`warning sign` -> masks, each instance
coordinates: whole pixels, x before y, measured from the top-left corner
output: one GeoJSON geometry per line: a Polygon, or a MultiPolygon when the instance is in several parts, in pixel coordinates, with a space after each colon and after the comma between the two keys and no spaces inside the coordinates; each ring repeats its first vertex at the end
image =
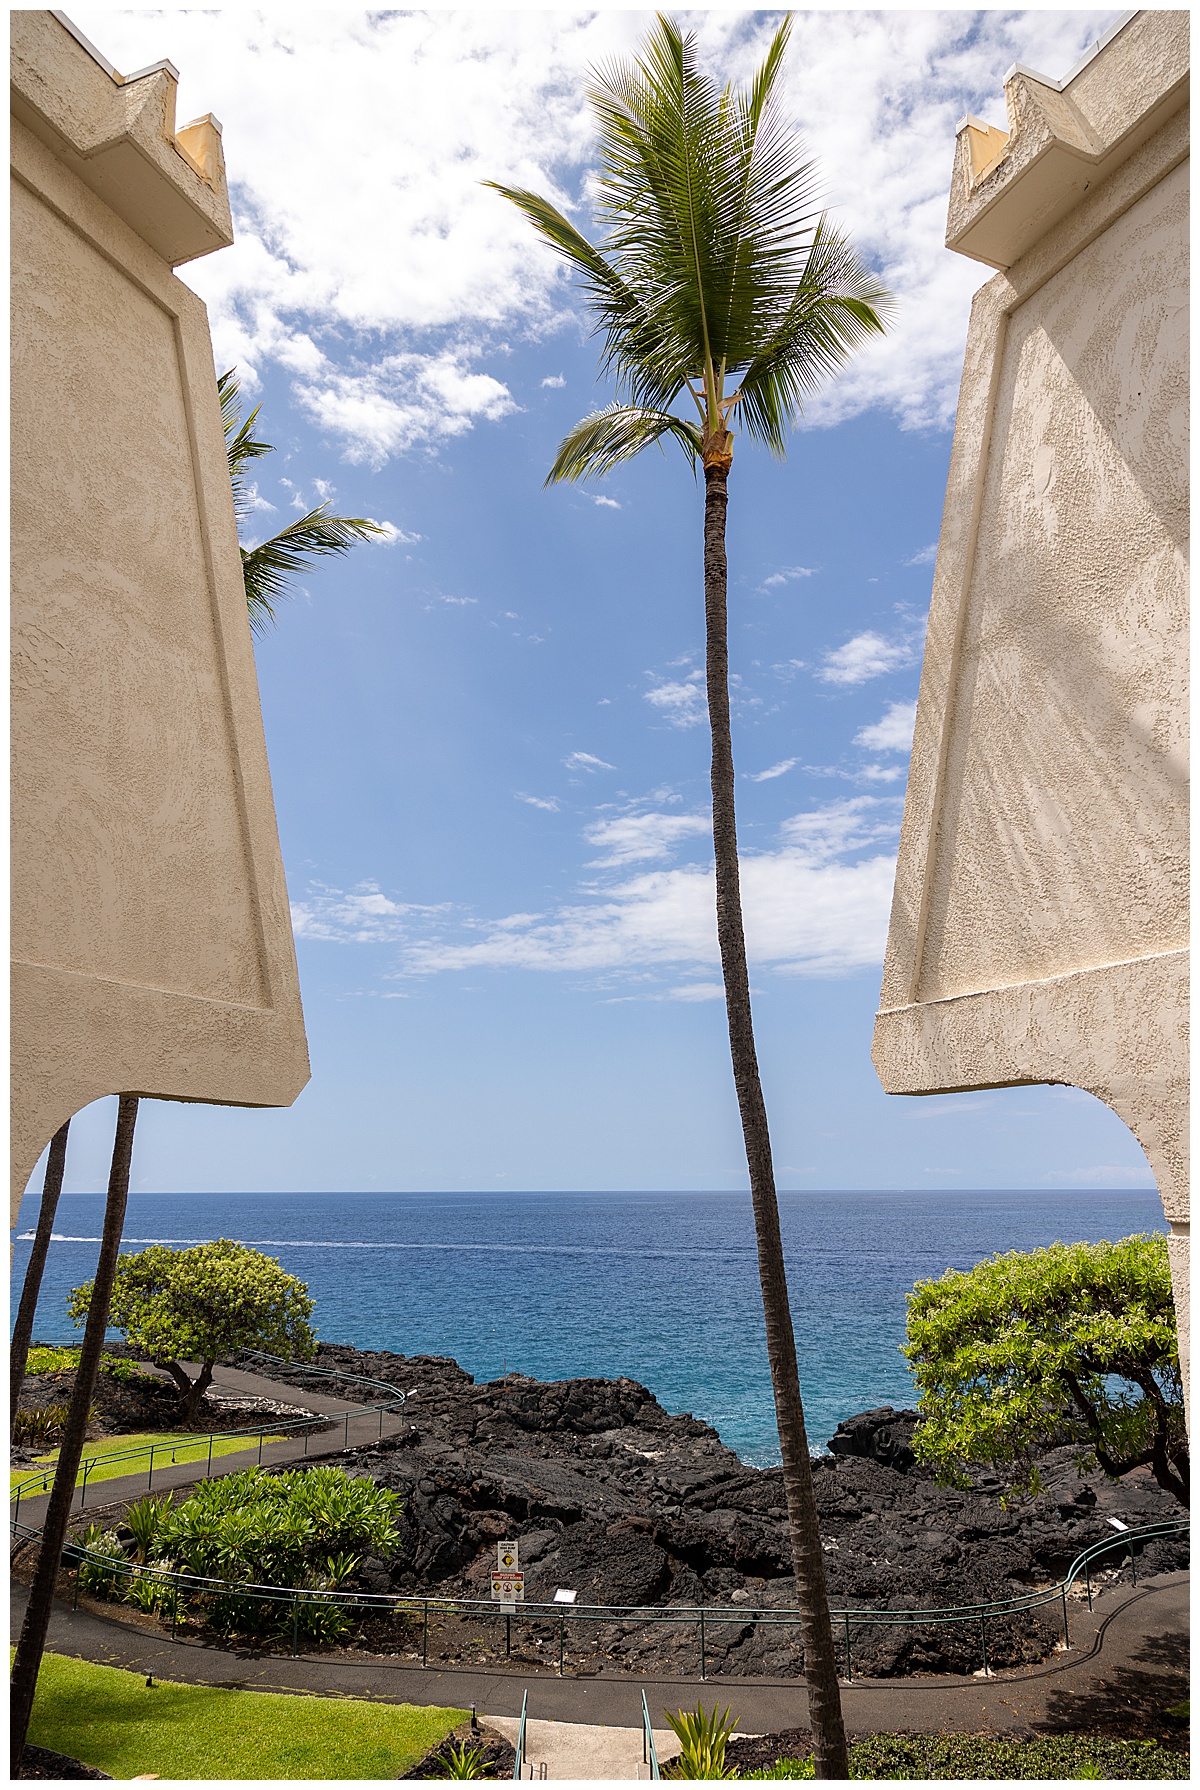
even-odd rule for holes
{"type": "Polygon", "coordinates": [[[499,1571],[504,1572],[519,1571],[519,1543],[514,1542],[501,1542],[497,1544],[497,1566],[499,1571]]]}
{"type": "Polygon", "coordinates": [[[518,1570],[496,1570],[491,1576],[491,1596],[493,1601],[497,1601],[505,1605],[514,1606],[518,1602],[524,1601],[524,1574],[518,1570]]]}

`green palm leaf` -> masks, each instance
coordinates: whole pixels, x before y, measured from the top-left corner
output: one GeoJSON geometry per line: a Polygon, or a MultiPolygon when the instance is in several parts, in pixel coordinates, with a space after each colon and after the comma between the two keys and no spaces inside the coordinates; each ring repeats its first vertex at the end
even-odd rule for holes
{"type": "Polygon", "coordinates": [[[242,548],[243,575],[251,626],[258,633],[275,620],[274,603],[292,594],[290,586],[295,577],[317,557],[344,554],[358,541],[382,536],[386,531],[370,519],[330,515],[327,503],[299,518],[272,537],[250,549],[242,548]]]}
{"type": "Polygon", "coordinates": [[[617,404],[583,418],[561,443],[546,483],[562,480],[575,481],[602,474],[618,463],[634,456],[644,447],[669,435],[677,438],[694,463],[701,451],[701,434],[697,427],[669,413],[642,407],[624,406],[617,404]]]}
{"type": "MultiPolygon", "coordinates": [[[[315,558],[346,553],[356,542],[385,536],[388,531],[371,519],[332,515],[327,502],[294,521],[271,538],[241,552],[245,593],[252,631],[260,633],[276,619],[273,604],[291,594],[290,583],[315,558]]],[[[255,508],[247,489],[245,468],[250,462],[275,450],[272,445],[255,438],[252,431],[260,410],[257,406],[243,422],[240,413],[240,386],[234,369],[229,369],[216,380],[236,517],[240,530],[255,508]]]]}

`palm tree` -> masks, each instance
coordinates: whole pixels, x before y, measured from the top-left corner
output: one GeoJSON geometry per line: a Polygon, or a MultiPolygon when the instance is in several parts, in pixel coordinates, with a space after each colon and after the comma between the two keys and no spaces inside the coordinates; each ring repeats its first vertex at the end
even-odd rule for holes
{"type": "Polygon", "coordinates": [[[68,1118],[51,1139],[35,1235],[24,1279],[10,1347],[10,1427],[15,1432],[19,1397],[24,1381],[38,1298],[55,1216],[63,1182],[70,1120],[68,1118]]]}
{"type": "Polygon", "coordinates": [[[543,196],[489,183],[517,206],[578,275],[603,340],[602,365],[614,376],[618,401],[580,421],[561,444],[546,483],[602,474],[651,443],[673,438],[705,476],[704,571],[717,923],[733,1069],[748,1162],[765,1319],[819,1776],[846,1778],[848,1767],[832,1632],[784,1267],[768,1124],[755,1051],[739,882],[728,678],[725,523],[735,427],[783,456],[787,431],[810,394],[872,333],[881,331],[889,298],[815,204],[815,172],[773,103],[791,23],[777,31],[764,62],[746,91],[718,87],[698,69],[694,39],[661,14],[639,58],[594,70],[588,92],[600,129],[596,207],[606,235],[595,247],[543,196]],[[679,397],[695,406],[695,417],[670,409],[679,397]]]}
{"type": "MultiPolygon", "coordinates": [[[[260,633],[276,620],[273,603],[290,594],[289,581],[315,557],[344,554],[356,541],[384,536],[387,531],[372,519],[334,516],[326,502],[294,521],[269,539],[241,552],[247,605],[252,629],[260,633]]],[[[255,438],[252,432],[261,408],[257,406],[243,422],[240,413],[240,385],[233,368],[217,379],[235,511],[240,530],[249,520],[254,507],[245,472],[250,462],[274,451],[273,445],[255,438]]]]}

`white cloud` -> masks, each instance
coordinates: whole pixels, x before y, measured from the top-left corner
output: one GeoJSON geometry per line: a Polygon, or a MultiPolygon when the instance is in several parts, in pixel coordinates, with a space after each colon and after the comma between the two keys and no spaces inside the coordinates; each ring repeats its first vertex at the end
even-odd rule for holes
{"type": "Polygon", "coordinates": [[[554,798],[542,798],[517,792],[516,799],[524,803],[549,812],[559,812],[560,803],[554,798]]]}
{"type": "Polygon", "coordinates": [[[403,545],[415,544],[424,538],[420,533],[403,530],[389,521],[373,518],[382,535],[375,537],[375,544],[390,546],[398,544],[403,545]]]}
{"type": "MultiPolygon", "coordinates": [[[[695,669],[683,680],[666,680],[658,682],[645,693],[645,700],[658,709],[672,726],[688,728],[704,721],[707,716],[707,702],[703,672],[695,669]]],[[[657,674],[647,673],[651,678],[657,674]]]]}
{"type": "Polygon", "coordinates": [[[907,566],[911,567],[935,563],[937,555],[937,542],[935,541],[920,550],[910,558],[903,562],[907,566]]]}
{"type": "Polygon", "coordinates": [[[892,702],[878,722],[863,728],[855,735],[854,743],[876,752],[907,752],[911,750],[917,704],[915,700],[908,702],[892,702]]]}
{"type": "Polygon", "coordinates": [[[794,566],[783,568],[765,578],[762,585],[762,589],[771,589],[779,587],[796,580],[814,576],[816,568],[794,566]]]}
{"type": "Polygon", "coordinates": [[[1041,1177],[1044,1185],[1096,1188],[1140,1188],[1153,1189],[1156,1185],[1152,1172],[1147,1164],[1128,1166],[1124,1165],[1103,1164],[1072,1170],[1051,1171],[1041,1177]]]}
{"type": "Polygon", "coordinates": [[[718,982],[700,982],[673,987],[668,992],[668,999],[685,1002],[698,1002],[725,999],[725,990],[723,984],[718,982]]]}
{"type": "Polygon", "coordinates": [[[873,630],[867,630],[856,635],[838,648],[825,653],[823,665],[816,674],[822,682],[841,685],[857,685],[877,676],[911,665],[917,654],[919,639],[909,635],[888,639],[873,630]]]}
{"type": "Polygon", "coordinates": [[[597,770],[615,770],[615,766],[591,754],[580,751],[574,751],[563,760],[563,764],[569,769],[577,769],[593,772],[597,770]]]}
{"type": "MultiPolygon", "coordinates": [[[[783,974],[834,974],[882,961],[896,862],[890,848],[897,834],[897,802],[859,797],[792,818],[782,830],[779,849],[742,855],[741,875],[749,959],[783,974]]],[[[644,974],[671,964],[711,968],[717,965],[713,874],[709,866],[687,865],[646,872],[540,917],[510,916],[499,922],[472,922],[455,929],[445,925],[405,945],[401,975],[482,968],[644,974]]],[[[684,992],[671,998],[711,998],[684,992]]]]}
{"type": "Polygon", "coordinates": [[[563,388],[567,384],[564,375],[548,376],[542,380],[540,385],[544,388],[563,388]]]}
{"type": "Polygon", "coordinates": [[[373,882],[363,882],[350,892],[314,885],[306,900],[291,903],[292,926],[297,938],[373,944],[394,942],[404,937],[409,915],[430,916],[442,910],[433,907],[394,902],[373,882]]]}
{"type": "Polygon", "coordinates": [[[445,605],[458,607],[477,606],[478,598],[442,594],[438,593],[437,600],[445,605]]]}
{"type": "Polygon", "coordinates": [[[608,507],[619,511],[622,507],[619,501],[615,500],[603,495],[593,494],[589,494],[594,504],[601,507],[608,507]]]}
{"type": "Polygon", "coordinates": [[[686,838],[711,834],[711,818],[707,815],[672,815],[650,812],[625,815],[589,825],[584,835],[588,843],[600,849],[603,855],[592,861],[594,866],[613,867],[633,862],[667,857],[674,846],[686,838]]]}
{"type": "MultiPolygon", "coordinates": [[[[119,11],[85,5],[71,16],[120,68],[138,68],[167,54],[182,71],[179,119],[214,111],[222,120],[239,234],[234,247],[182,270],[209,305],[220,366],[237,363],[250,391],[269,362],[287,369],[310,412],[358,458],[375,461],[501,416],[514,407],[505,387],[476,365],[514,330],[546,330],[574,303],[557,261],[513,208],[479,184],[487,178],[535,188],[569,204],[591,160],[591,120],[583,95],[587,66],[637,46],[650,15],[634,11],[349,10],[332,8],[119,11]]],[[[956,124],[965,111],[1003,119],[1002,74],[1017,59],[1058,77],[1117,15],[1113,11],[819,11],[798,12],[785,76],[788,104],[819,164],[836,220],[856,240],[900,300],[894,325],[806,408],[811,422],[826,423],[884,404],[909,424],[949,421],[955,402],[969,302],[986,270],[946,251],[942,240],[956,124]]],[[[761,58],[774,16],[716,11],[692,15],[706,63],[743,80],[761,58]]]]}
{"type": "Polygon", "coordinates": [[[777,778],[787,773],[800,761],[793,757],[779,762],[760,773],[745,773],[746,779],[755,782],[761,782],[777,778]]]}

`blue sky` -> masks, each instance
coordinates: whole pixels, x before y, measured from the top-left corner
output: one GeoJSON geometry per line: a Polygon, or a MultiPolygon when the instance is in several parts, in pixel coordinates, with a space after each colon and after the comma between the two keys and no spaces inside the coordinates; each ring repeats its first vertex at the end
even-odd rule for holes
{"type": "MultiPolygon", "coordinates": [[[[636,13],[131,13],[77,7],[70,16],[122,70],[169,56],[182,71],[179,122],[211,109],[222,121],[239,238],[233,249],[182,271],[209,304],[219,366],[237,363],[276,455],[258,465],[262,534],[322,497],[389,524],[389,540],[310,574],[256,651],[283,852],[292,899],[314,1081],[286,1113],[148,1104],[139,1131],[134,1186],[158,1189],[727,1188],[745,1183],[713,941],[702,684],[701,496],[680,454],[651,452],[594,487],[542,489],[557,440],[597,400],[594,350],[570,288],[509,207],[478,184],[487,177],[549,189],[585,219],[589,134],[580,90],[588,61],[633,47],[649,16],[636,13]]],[[[868,1057],[967,307],[986,272],[940,247],[956,122],[968,110],[1003,123],[1002,74],[1017,59],[1060,76],[1116,14],[828,12],[798,14],[788,100],[824,170],[830,202],[901,299],[896,330],[813,406],[783,465],[742,444],[730,482],[731,654],[747,913],[760,1050],[781,1185],[801,1187],[1149,1185],[1142,1152],[1115,1116],[1075,1089],[1025,1089],[915,1101],[884,1097],[868,1057]]],[[[748,72],[779,14],[684,14],[728,73],[748,72]]],[[[98,1185],[112,1129],[108,1102],[77,1120],[67,1188],[98,1185]]]]}

